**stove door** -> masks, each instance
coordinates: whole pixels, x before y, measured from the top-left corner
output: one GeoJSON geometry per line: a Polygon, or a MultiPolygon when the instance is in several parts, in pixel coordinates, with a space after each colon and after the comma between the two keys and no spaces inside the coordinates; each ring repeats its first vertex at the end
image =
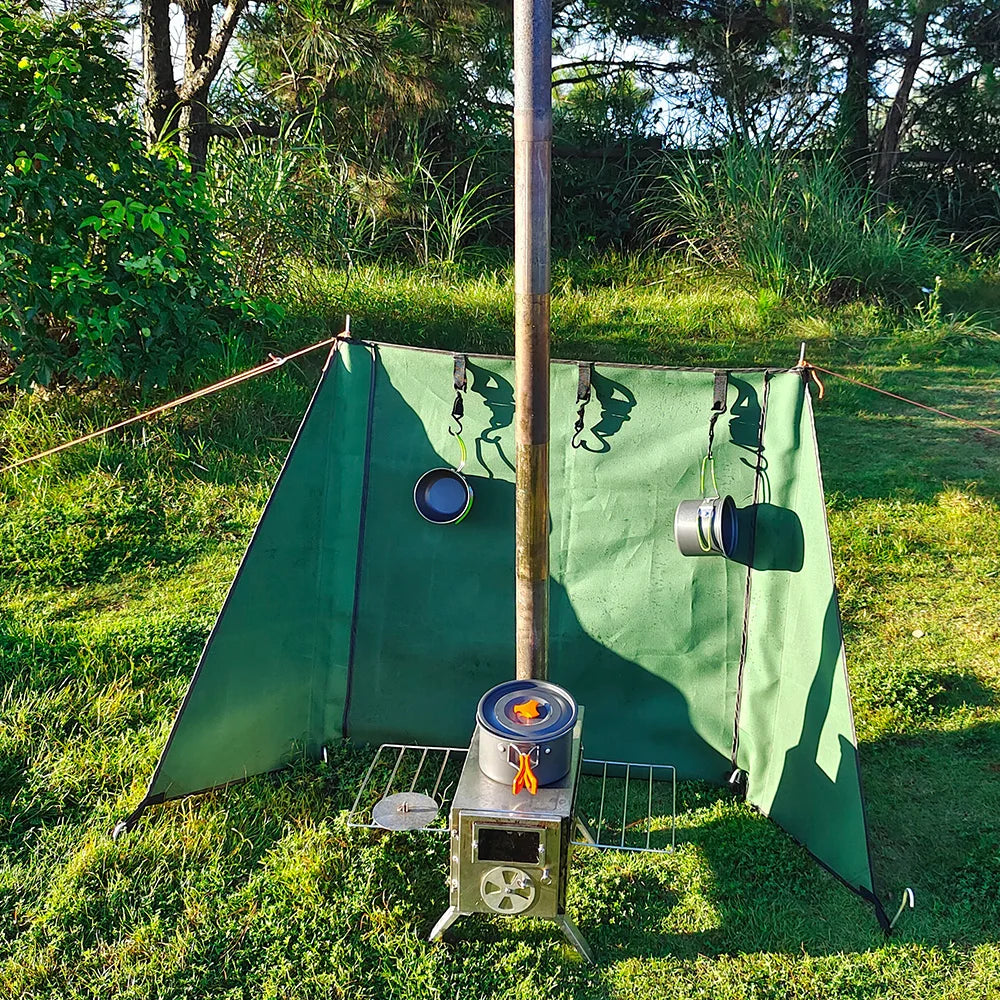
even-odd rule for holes
{"type": "Polygon", "coordinates": [[[566,847],[568,840],[568,822],[557,816],[536,816],[517,818],[511,814],[464,811],[458,817],[458,849],[452,859],[452,902],[463,913],[479,912],[513,916],[522,914],[550,918],[564,911],[565,900],[566,847]]]}

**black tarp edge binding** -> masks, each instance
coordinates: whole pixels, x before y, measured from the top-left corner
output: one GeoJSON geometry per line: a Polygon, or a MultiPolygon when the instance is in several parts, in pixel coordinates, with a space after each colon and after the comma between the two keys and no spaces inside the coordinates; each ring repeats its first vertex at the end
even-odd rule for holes
{"type": "Polygon", "coordinates": [[[840,660],[847,696],[855,763],[860,799],[867,857],[872,891],[858,887],[856,892],[874,906],[877,919],[887,937],[891,934],[891,924],[878,895],[872,858],[871,839],[857,737],[849,674],[847,667],[842,625],[839,607],[839,594],[836,578],[825,499],[825,491],[811,394],[808,388],[809,383],[804,381],[803,388],[805,406],[807,413],[817,477],[823,502],[822,509],[827,542],[826,546],[831,577],[833,583],[832,598],[836,612],[836,619],[842,654],[840,660]]]}

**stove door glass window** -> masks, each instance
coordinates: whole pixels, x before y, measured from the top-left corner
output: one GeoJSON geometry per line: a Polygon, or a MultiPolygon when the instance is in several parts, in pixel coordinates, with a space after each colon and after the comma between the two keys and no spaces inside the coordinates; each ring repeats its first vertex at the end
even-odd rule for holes
{"type": "Polygon", "coordinates": [[[485,861],[527,864],[538,864],[541,842],[541,830],[526,830],[509,827],[498,827],[477,825],[475,835],[478,845],[476,852],[478,861],[485,861]]]}

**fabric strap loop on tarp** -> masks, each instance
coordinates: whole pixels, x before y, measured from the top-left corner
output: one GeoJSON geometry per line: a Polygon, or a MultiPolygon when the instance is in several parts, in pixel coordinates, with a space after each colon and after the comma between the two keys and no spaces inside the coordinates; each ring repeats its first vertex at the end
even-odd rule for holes
{"type": "Polygon", "coordinates": [[[580,404],[577,413],[571,445],[575,449],[582,447],[581,435],[584,429],[586,407],[591,397],[592,391],[592,379],[593,365],[589,362],[580,362],[578,366],[578,376],[576,400],[580,404]]]}
{"type": "Polygon", "coordinates": [[[724,371],[715,371],[714,377],[712,411],[719,413],[725,412],[727,405],[727,400],[729,381],[728,373],[724,371]]]}
{"type": "Polygon", "coordinates": [[[714,375],[713,392],[713,398],[709,423],[706,457],[710,461],[714,459],[713,452],[714,440],[716,423],[722,415],[726,412],[729,381],[728,373],[723,371],[716,371],[714,375]]]}
{"type": "Polygon", "coordinates": [[[455,354],[453,364],[453,385],[457,392],[465,392],[467,389],[467,356],[464,354],[455,354]]]}
{"type": "Polygon", "coordinates": [[[467,391],[467,355],[457,354],[454,356],[453,373],[453,384],[456,394],[452,409],[451,416],[457,426],[457,430],[451,430],[452,435],[459,436],[462,432],[465,408],[464,406],[463,393],[467,391]]]}

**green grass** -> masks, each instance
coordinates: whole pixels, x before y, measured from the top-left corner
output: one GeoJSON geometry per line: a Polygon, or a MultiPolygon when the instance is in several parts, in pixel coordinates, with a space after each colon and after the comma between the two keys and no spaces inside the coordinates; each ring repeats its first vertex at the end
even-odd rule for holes
{"type": "MultiPolygon", "coordinates": [[[[672,857],[579,854],[569,904],[599,958],[594,970],[574,959],[549,924],[465,919],[448,946],[425,943],[426,930],[446,904],[443,844],[347,829],[343,819],[361,763],[357,752],[341,747],[329,764],[311,764],[159,808],[118,843],[107,831],[141,797],[212,621],[281,462],[322,362],[316,357],[172,415],[6,476],[0,484],[0,997],[538,998],[989,998],[1000,988],[1000,440],[831,379],[817,413],[879,883],[895,899],[903,885],[915,886],[918,905],[887,942],[863,905],[768,821],[714,789],[685,785],[680,850],[672,857]]],[[[1000,356],[995,289],[983,277],[945,284],[939,309],[896,313],[865,302],[825,309],[780,299],[722,275],[699,274],[662,259],[639,261],[558,261],[554,270],[554,353],[559,356],[664,364],[793,364],[803,338],[811,360],[1000,428],[1000,356]]],[[[352,312],[358,336],[469,351],[510,352],[510,268],[488,258],[475,267],[414,271],[373,265],[345,274],[299,272],[297,307],[277,348],[308,342],[352,312]]],[[[129,412],[139,403],[127,394],[99,391],[60,398],[12,397],[0,416],[0,439],[13,458],[129,412]]]]}

